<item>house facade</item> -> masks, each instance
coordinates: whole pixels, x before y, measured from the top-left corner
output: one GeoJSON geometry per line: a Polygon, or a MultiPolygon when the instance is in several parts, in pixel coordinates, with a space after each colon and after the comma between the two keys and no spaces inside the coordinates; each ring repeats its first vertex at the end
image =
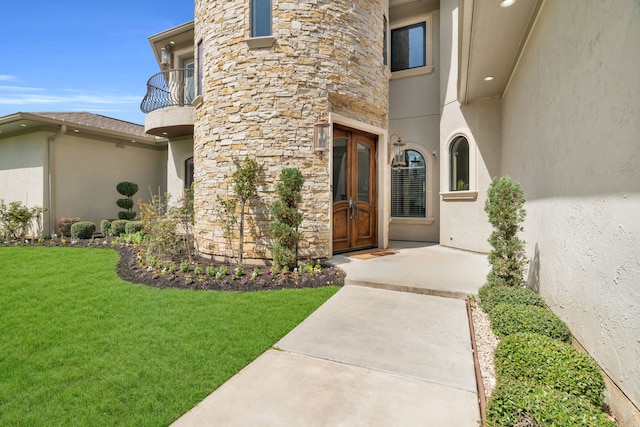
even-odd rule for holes
{"type": "Polygon", "coordinates": [[[116,191],[116,185],[124,180],[138,183],[140,191],[136,198],[150,200],[150,190],[155,194],[164,194],[166,190],[167,143],[145,134],[143,126],[99,115],[83,112],[51,113],[17,113],[0,118],[0,200],[4,200],[6,204],[17,201],[27,206],[40,206],[46,208],[42,224],[44,237],[58,234],[57,225],[60,217],[78,217],[85,221],[90,221],[99,226],[101,219],[117,218],[120,210],[115,201],[123,196],[116,191]]]}
{"type": "Polygon", "coordinates": [[[280,0],[196,0],[194,21],[150,38],[165,77],[166,92],[179,100],[149,111],[145,125],[148,133],[168,138],[167,189],[177,193],[193,182],[197,237],[201,251],[211,256],[227,256],[238,248],[225,238],[216,209],[216,200],[231,195],[232,158],[255,158],[264,169],[258,197],[250,203],[245,258],[270,258],[269,206],[281,168],[298,167],[304,175],[300,255],[316,258],[367,247],[386,247],[390,239],[424,241],[475,252],[488,252],[490,227],[483,209],[491,178],[508,174],[523,184],[527,213],[524,235],[530,262],[528,282],[569,325],[578,342],[593,355],[631,405],[622,417],[636,417],[640,399],[640,262],[638,252],[640,197],[640,121],[637,43],[640,39],[640,5],[634,0],[587,1],[527,0],[349,0],[284,2],[280,0]],[[328,130],[326,146],[314,136],[328,130]],[[183,82],[172,90],[168,82],[183,82]]]}

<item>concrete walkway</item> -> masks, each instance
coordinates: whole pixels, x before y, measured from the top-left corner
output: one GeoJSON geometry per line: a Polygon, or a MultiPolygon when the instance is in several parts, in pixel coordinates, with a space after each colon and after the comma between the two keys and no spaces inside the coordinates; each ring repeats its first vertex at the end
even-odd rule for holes
{"type": "Polygon", "coordinates": [[[434,246],[417,246],[393,242],[396,254],[365,260],[334,256],[334,261],[347,271],[348,284],[273,347],[224,384],[193,409],[175,422],[172,426],[375,426],[477,426],[480,419],[466,307],[462,297],[477,291],[488,271],[485,256],[434,246]]]}

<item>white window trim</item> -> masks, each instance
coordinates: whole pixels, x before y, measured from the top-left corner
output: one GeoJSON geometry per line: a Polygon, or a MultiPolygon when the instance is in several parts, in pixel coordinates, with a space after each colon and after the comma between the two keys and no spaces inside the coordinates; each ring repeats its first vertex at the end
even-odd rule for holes
{"type": "Polygon", "coordinates": [[[387,65],[390,71],[391,63],[391,31],[395,29],[423,22],[425,23],[425,66],[399,71],[391,72],[391,79],[403,78],[428,74],[432,73],[434,68],[432,57],[432,42],[433,38],[432,33],[432,14],[427,14],[425,15],[420,15],[412,18],[394,22],[388,24],[387,45],[387,65]]]}
{"type": "Polygon", "coordinates": [[[248,26],[248,31],[247,36],[244,40],[247,44],[250,49],[254,49],[269,48],[273,46],[275,39],[273,31],[274,7],[274,0],[271,0],[270,23],[270,34],[265,36],[252,36],[253,30],[253,22],[252,18],[253,14],[252,6],[252,2],[253,1],[249,0],[248,26]]]}
{"type": "Polygon", "coordinates": [[[443,154],[446,156],[442,165],[443,172],[441,182],[441,190],[440,194],[443,200],[477,200],[478,193],[477,184],[477,177],[476,156],[477,148],[475,140],[468,129],[464,129],[455,131],[449,135],[443,154]],[[464,137],[467,141],[469,145],[469,190],[455,191],[450,191],[451,167],[451,160],[450,156],[452,144],[458,136],[464,137]]]}
{"type": "MultiPolygon", "coordinates": [[[[426,177],[425,196],[426,206],[425,217],[391,217],[391,222],[398,224],[432,224],[435,220],[433,216],[433,205],[435,204],[433,201],[433,160],[431,154],[429,154],[423,146],[413,143],[408,143],[402,148],[405,150],[412,150],[421,154],[425,160],[426,168],[426,177]]],[[[391,189],[391,183],[389,185],[391,189]]]]}

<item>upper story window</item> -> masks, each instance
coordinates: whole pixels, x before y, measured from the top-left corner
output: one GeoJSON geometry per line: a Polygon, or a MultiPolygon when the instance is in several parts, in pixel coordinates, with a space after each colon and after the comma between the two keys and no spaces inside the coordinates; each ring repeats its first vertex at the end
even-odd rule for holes
{"type": "Polygon", "coordinates": [[[198,96],[202,95],[203,69],[204,58],[203,55],[203,42],[204,41],[200,40],[197,45],[197,90],[196,95],[198,96]]]}
{"type": "Polygon", "coordinates": [[[390,50],[389,54],[390,60],[390,67],[392,74],[392,78],[402,77],[430,73],[433,68],[432,64],[431,27],[431,15],[414,18],[411,20],[392,23],[390,33],[390,50]]]}
{"type": "Polygon", "coordinates": [[[184,175],[183,180],[185,189],[192,190],[192,186],[194,181],[194,161],[193,157],[185,159],[184,166],[184,175]]]}
{"type": "Polygon", "coordinates": [[[468,140],[463,136],[457,136],[452,142],[450,146],[449,159],[450,165],[450,176],[449,191],[466,191],[470,189],[470,185],[469,160],[470,156],[468,140]]]}
{"type": "Polygon", "coordinates": [[[391,216],[398,218],[425,218],[427,214],[427,164],[423,155],[419,151],[409,149],[404,151],[404,160],[405,166],[392,168],[391,187],[391,216]]]}
{"type": "Polygon", "coordinates": [[[388,23],[386,15],[384,16],[383,17],[383,50],[382,54],[383,58],[383,65],[387,65],[388,59],[388,23]]]}
{"type": "Polygon", "coordinates": [[[272,9],[271,0],[251,0],[251,37],[264,37],[272,35],[272,9]]]}

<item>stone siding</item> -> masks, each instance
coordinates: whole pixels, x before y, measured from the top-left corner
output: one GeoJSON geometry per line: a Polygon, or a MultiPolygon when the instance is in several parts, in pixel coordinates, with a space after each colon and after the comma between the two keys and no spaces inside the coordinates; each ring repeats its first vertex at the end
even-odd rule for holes
{"type": "MultiPolygon", "coordinates": [[[[332,231],[330,221],[331,204],[329,154],[313,153],[313,125],[320,113],[334,112],[361,122],[383,128],[388,126],[388,68],[382,63],[383,17],[388,9],[387,0],[273,1],[272,28],[274,42],[271,47],[250,49],[246,41],[250,34],[249,0],[195,0],[195,43],[202,41],[204,54],[202,103],[196,108],[194,134],[195,188],[194,192],[196,233],[199,251],[212,256],[229,256],[231,248],[216,214],[216,199],[232,194],[232,182],[227,177],[234,169],[232,158],[254,157],[263,169],[258,198],[251,201],[246,217],[244,250],[246,258],[267,259],[271,257],[269,223],[272,219],[268,209],[281,170],[286,167],[297,167],[305,178],[302,203],[299,208],[304,216],[300,246],[301,257],[328,257],[332,231]]],[[[232,244],[235,252],[238,246],[237,232],[232,244]]]]}

